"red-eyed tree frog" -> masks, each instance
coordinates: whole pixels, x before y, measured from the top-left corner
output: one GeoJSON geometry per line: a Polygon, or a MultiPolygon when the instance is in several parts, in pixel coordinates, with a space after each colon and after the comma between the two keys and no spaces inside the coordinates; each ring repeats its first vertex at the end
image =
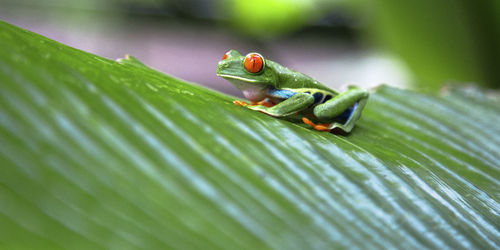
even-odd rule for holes
{"type": "Polygon", "coordinates": [[[355,86],[350,86],[347,91],[341,93],[326,86],[306,75],[286,68],[275,62],[266,59],[258,53],[250,53],[243,57],[237,50],[229,50],[218,64],[217,75],[226,79],[242,91],[244,96],[252,103],[235,100],[235,104],[273,116],[298,121],[302,120],[306,124],[319,131],[333,131],[349,133],[353,128],[360,116],[369,96],[369,91],[355,86]]]}

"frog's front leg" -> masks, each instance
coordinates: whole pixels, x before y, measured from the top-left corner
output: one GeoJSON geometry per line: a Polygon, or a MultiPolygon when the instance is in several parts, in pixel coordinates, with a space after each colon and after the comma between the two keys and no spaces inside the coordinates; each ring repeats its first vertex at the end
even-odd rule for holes
{"type": "Polygon", "coordinates": [[[345,112],[349,108],[354,107],[352,112],[345,123],[343,124],[335,122],[326,127],[330,130],[337,128],[341,129],[345,132],[350,132],[354,126],[356,121],[360,118],[362,110],[366,104],[369,94],[367,90],[357,87],[351,85],[348,90],[336,96],[330,100],[323,104],[318,105],[314,109],[314,115],[321,121],[327,121],[331,120],[345,112]]]}
{"type": "Polygon", "coordinates": [[[262,105],[247,105],[246,107],[250,109],[262,112],[275,117],[282,117],[294,114],[311,106],[314,102],[314,98],[312,95],[303,93],[298,93],[283,101],[278,104],[271,107],[267,107],[262,105]]]}
{"type": "Polygon", "coordinates": [[[275,105],[269,98],[267,98],[259,102],[254,102],[253,100],[250,104],[246,102],[239,100],[234,100],[233,103],[240,106],[256,105],[260,105],[268,107],[271,107],[275,105]]]}

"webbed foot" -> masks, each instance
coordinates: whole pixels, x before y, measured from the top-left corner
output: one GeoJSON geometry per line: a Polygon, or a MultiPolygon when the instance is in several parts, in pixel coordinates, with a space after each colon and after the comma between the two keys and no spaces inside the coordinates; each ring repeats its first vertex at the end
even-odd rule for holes
{"type": "Polygon", "coordinates": [[[248,106],[250,105],[255,106],[259,106],[259,105],[267,107],[272,107],[276,105],[267,98],[265,100],[258,102],[251,102],[250,104],[246,102],[238,100],[234,100],[233,103],[240,106],[248,106]]]}
{"type": "Polygon", "coordinates": [[[250,105],[246,102],[238,100],[234,100],[233,103],[237,105],[241,106],[245,107],[243,106],[247,106],[250,105]]]}
{"type": "Polygon", "coordinates": [[[261,105],[267,107],[272,107],[276,105],[277,104],[275,104],[268,99],[270,98],[267,98],[262,101],[258,102],[251,102],[251,105],[261,105]]]}

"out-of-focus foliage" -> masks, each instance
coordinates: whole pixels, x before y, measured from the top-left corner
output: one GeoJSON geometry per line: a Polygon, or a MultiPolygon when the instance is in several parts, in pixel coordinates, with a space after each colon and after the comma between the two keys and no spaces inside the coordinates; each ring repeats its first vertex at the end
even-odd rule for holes
{"type": "Polygon", "coordinates": [[[258,39],[270,39],[280,35],[292,32],[314,22],[322,17],[317,1],[311,0],[257,0],[253,1],[241,0],[233,0],[229,1],[220,1],[219,8],[231,19],[233,27],[240,30],[245,33],[258,39]]]}
{"type": "Polygon", "coordinates": [[[233,0],[233,8],[230,15],[238,25],[237,27],[256,36],[268,38],[286,31],[295,31],[307,25],[313,25],[329,14],[338,10],[345,11],[354,16],[358,31],[371,35],[370,40],[378,45],[403,59],[416,76],[415,80],[425,87],[438,88],[446,82],[474,82],[495,87],[500,87],[500,22],[500,1],[495,0],[475,1],[443,0],[414,0],[404,1],[382,0],[329,1],[317,0],[302,1],[294,0],[278,0],[268,1],[274,4],[266,4],[267,1],[255,1],[233,0]]]}
{"type": "Polygon", "coordinates": [[[500,160],[500,113],[497,96],[487,97],[473,90],[464,93],[453,91],[442,97],[383,87],[371,95],[362,118],[352,133],[345,137],[311,130],[234,105],[232,98],[154,71],[132,58],[117,62],[77,50],[0,21],[0,171],[0,248],[12,249],[381,249],[491,249],[500,247],[500,160]]]}
{"type": "Polygon", "coordinates": [[[384,0],[370,1],[358,0],[357,9],[362,13],[367,25],[365,29],[378,40],[378,44],[404,59],[417,77],[417,81],[425,86],[436,88],[441,87],[444,81],[474,82],[492,87],[500,87],[500,23],[500,1],[495,0],[473,1],[445,0],[414,0],[402,1],[384,0]]]}

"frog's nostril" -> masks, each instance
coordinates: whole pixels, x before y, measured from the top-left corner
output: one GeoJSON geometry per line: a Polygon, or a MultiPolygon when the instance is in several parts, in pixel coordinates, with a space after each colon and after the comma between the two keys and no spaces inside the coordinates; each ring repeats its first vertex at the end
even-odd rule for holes
{"type": "Polygon", "coordinates": [[[217,72],[218,73],[227,68],[228,68],[228,64],[226,62],[222,61],[218,63],[217,72]]]}
{"type": "Polygon", "coordinates": [[[229,67],[229,64],[225,61],[220,61],[218,64],[219,67],[221,68],[225,68],[229,67]]]}

